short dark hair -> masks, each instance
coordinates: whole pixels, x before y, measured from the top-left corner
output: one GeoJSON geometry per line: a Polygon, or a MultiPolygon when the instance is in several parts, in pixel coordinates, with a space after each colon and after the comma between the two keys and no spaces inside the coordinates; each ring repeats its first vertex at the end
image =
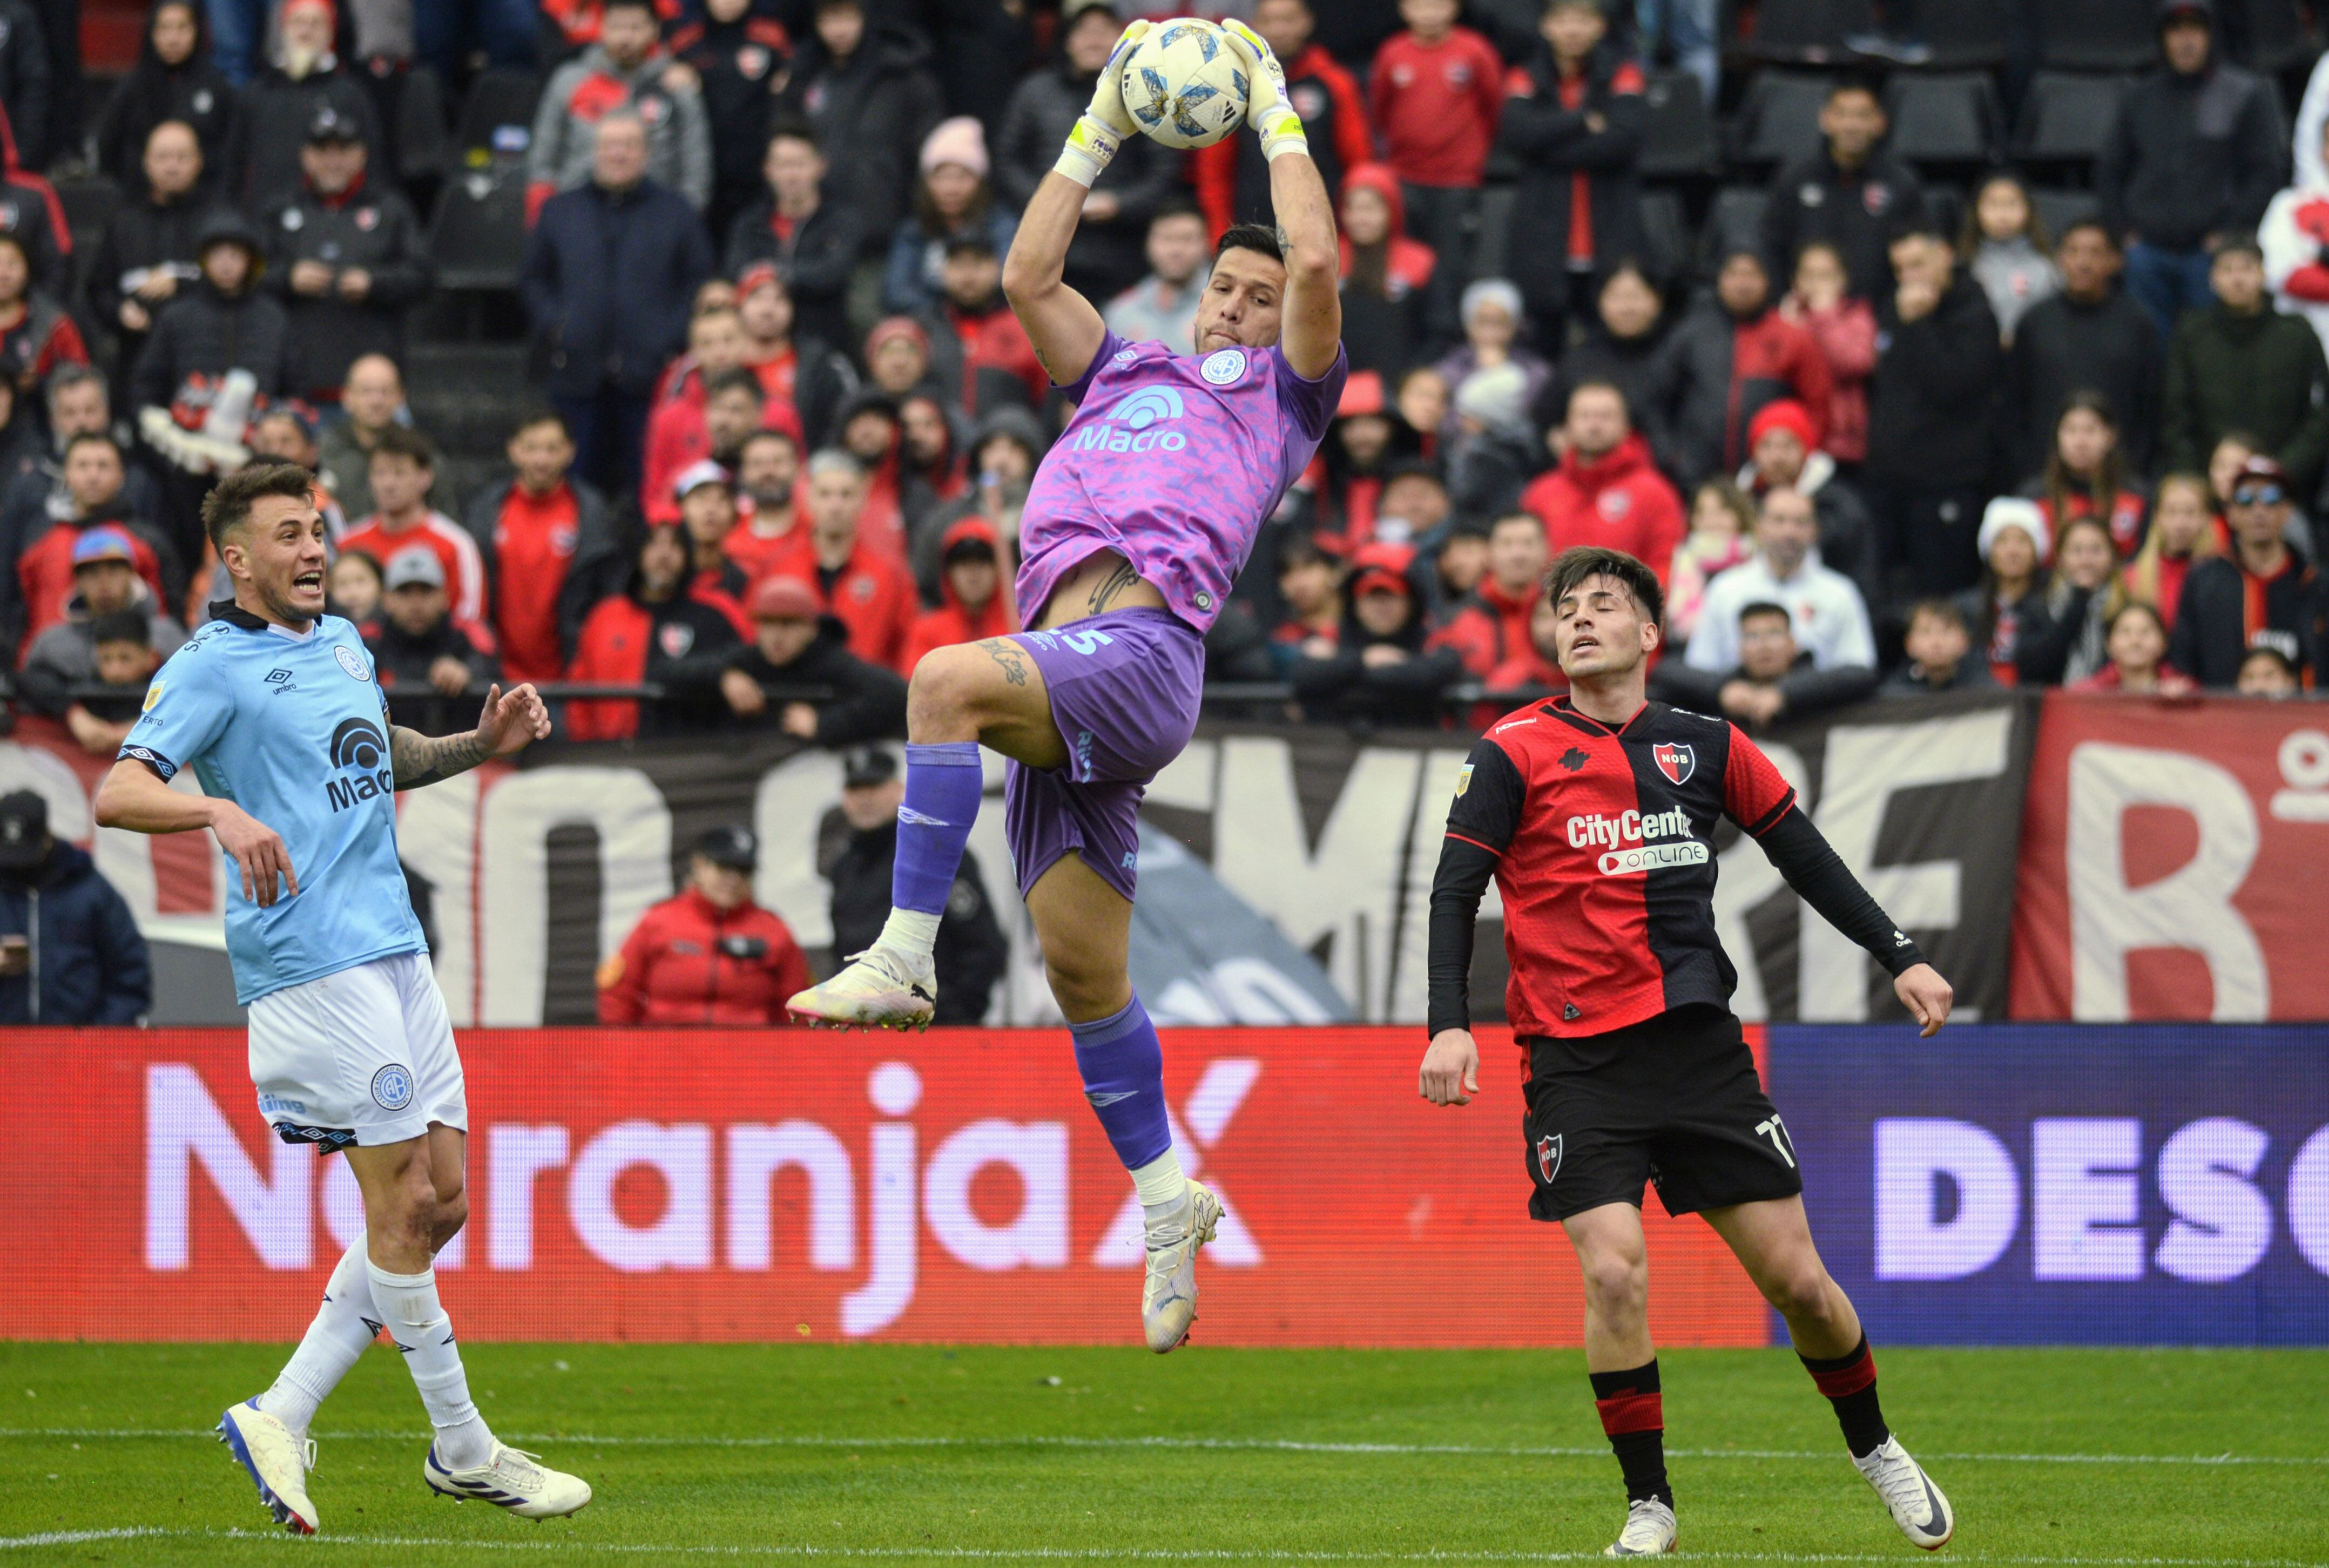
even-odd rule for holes
{"type": "Polygon", "coordinates": [[[65,444],[61,456],[69,458],[75,449],[86,444],[100,444],[115,453],[118,458],[121,456],[120,447],[108,431],[81,431],[71,436],[65,444]]]}
{"type": "Polygon", "coordinates": [[[601,15],[620,9],[636,9],[647,11],[651,15],[655,15],[656,11],[655,0],[604,0],[601,9],[601,15]]]}
{"type": "Polygon", "coordinates": [[[1966,617],[1961,606],[1949,599],[1935,597],[1918,600],[1911,608],[1907,620],[1911,627],[1918,619],[1930,619],[1951,626],[1961,632],[1970,632],[1966,617]]]}
{"type": "Polygon", "coordinates": [[[765,401],[765,389],[758,377],[752,371],[740,366],[721,370],[705,377],[703,384],[703,395],[706,401],[732,391],[741,390],[750,392],[758,402],[765,401]]]}
{"type": "Polygon", "coordinates": [[[1640,560],[1622,551],[1598,546],[1574,546],[1563,552],[1552,563],[1546,580],[1546,595],[1555,605],[1593,577],[1608,577],[1621,582],[1649,620],[1658,625],[1663,623],[1664,594],[1655,573],[1640,560]]]}
{"type": "Polygon", "coordinates": [[[2099,215],[2087,215],[2073,219],[2063,226],[2056,240],[2057,247],[2067,242],[2073,234],[2084,231],[2092,231],[2101,238],[2108,249],[2117,253],[2121,249],[2117,237],[2109,225],[2099,215]]]}
{"type": "Polygon", "coordinates": [[[89,624],[92,643],[129,642],[149,649],[152,644],[150,621],[144,611],[129,609],[107,613],[92,618],[89,624]]]}
{"type": "Polygon", "coordinates": [[[1231,249],[1245,249],[1262,254],[1283,266],[1285,262],[1285,250],[1278,230],[1270,225],[1250,222],[1234,223],[1223,231],[1217,243],[1213,258],[1217,261],[1231,249]]]}
{"type": "Polygon", "coordinates": [[[1204,214],[1195,203],[1183,196],[1166,197],[1152,214],[1149,227],[1153,229],[1156,225],[1169,219],[1194,218],[1204,222],[1204,214]]]}
{"type": "Polygon", "coordinates": [[[411,460],[423,469],[433,472],[437,466],[438,455],[435,444],[426,434],[409,426],[390,423],[376,437],[370,458],[376,458],[382,456],[401,457],[411,460]]]}
{"type": "Polygon", "coordinates": [[[561,435],[571,440],[571,432],[568,430],[564,417],[552,405],[544,403],[527,407],[522,411],[510,430],[510,439],[514,440],[530,430],[545,424],[555,426],[561,435]]]}
{"type": "Polygon", "coordinates": [[[1525,523],[1531,525],[1542,535],[1547,532],[1544,521],[1536,515],[1524,509],[1515,508],[1496,515],[1490,520],[1488,531],[1490,535],[1508,523],[1525,523]]]}
{"type": "Polygon", "coordinates": [[[776,118],[769,125],[764,142],[764,148],[779,139],[791,139],[804,142],[821,153],[822,146],[816,129],[806,118],[792,114],[776,118]]]}
{"type": "Polygon", "coordinates": [[[280,496],[313,505],[315,477],[309,469],[293,463],[256,463],[243,468],[221,481],[204,499],[200,509],[203,524],[213,546],[222,548],[226,534],[249,520],[254,501],[266,496],[280,496]]]}
{"type": "Polygon", "coordinates": [[[1841,97],[1855,93],[1864,94],[1873,99],[1881,113],[1884,109],[1882,97],[1874,82],[1867,77],[1855,74],[1847,74],[1837,78],[1829,84],[1823,99],[1823,106],[1833,103],[1841,97]]]}
{"type": "Polygon", "coordinates": [[[1278,554],[1278,571],[1281,575],[1301,567],[1321,563],[1332,565],[1334,561],[1318,543],[1315,535],[1296,530],[1287,535],[1278,554]]]}
{"type": "Polygon", "coordinates": [[[1939,220],[1921,212],[1911,212],[1898,218],[1887,230],[1886,243],[1888,247],[1912,239],[1928,239],[1947,248],[1954,249],[1952,240],[1939,220]]]}
{"type": "Polygon", "coordinates": [[[2263,258],[2260,245],[2254,231],[2243,231],[2231,233],[2221,241],[2212,253],[2216,259],[2230,254],[2244,254],[2260,261],[2263,258]]]}
{"type": "Polygon", "coordinates": [[[942,249],[944,259],[950,260],[961,255],[978,255],[992,259],[999,255],[992,236],[982,229],[966,229],[948,236],[944,241],[942,249]]]}
{"type": "Polygon", "coordinates": [[[1740,609],[1737,616],[1738,623],[1742,628],[1750,619],[1775,617],[1787,623],[1792,631],[1792,613],[1783,605],[1768,600],[1759,600],[1748,603],[1740,609]]]}
{"type": "Polygon", "coordinates": [[[740,447],[740,455],[761,440],[773,439],[785,445],[797,455],[801,445],[789,431],[780,429],[755,429],[745,437],[740,447]]]}

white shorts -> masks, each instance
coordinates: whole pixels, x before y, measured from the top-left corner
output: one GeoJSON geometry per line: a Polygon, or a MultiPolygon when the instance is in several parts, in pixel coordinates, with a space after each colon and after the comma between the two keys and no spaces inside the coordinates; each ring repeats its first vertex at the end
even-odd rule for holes
{"type": "Polygon", "coordinates": [[[432,1122],[467,1131],[467,1119],[463,1072],[445,1006],[426,955],[401,953],[267,994],[253,1002],[249,1009],[249,1062],[261,1114],[286,1142],[313,1141],[324,1153],[350,1145],[381,1146],[421,1137],[432,1122]]]}

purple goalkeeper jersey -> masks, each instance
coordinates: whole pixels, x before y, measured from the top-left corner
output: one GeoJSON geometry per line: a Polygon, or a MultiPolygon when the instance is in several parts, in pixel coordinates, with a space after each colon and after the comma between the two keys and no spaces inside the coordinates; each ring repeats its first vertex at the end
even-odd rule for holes
{"type": "Polygon", "coordinates": [[[1342,349],[1324,378],[1309,382],[1294,372],[1280,349],[1222,348],[1202,357],[1175,354],[1159,342],[1132,344],[1110,331],[1083,377],[1062,391],[1079,411],[1038,468],[1023,513],[1016,599],[1032,623],[1061,577],[1097,551],[1114,550],[1161,593],[1173,613],[1203,631],[1215,620],[1264,521],[1310,461],[1338,406],[1349,368],[1342,349]]]}

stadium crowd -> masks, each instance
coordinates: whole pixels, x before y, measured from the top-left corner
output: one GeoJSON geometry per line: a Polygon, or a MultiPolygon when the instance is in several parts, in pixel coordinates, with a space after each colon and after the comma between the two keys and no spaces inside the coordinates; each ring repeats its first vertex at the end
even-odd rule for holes
{"type": "MultiPolygon", "coordinates": [[[[466,724],[467,694],[492,679],[577,683],[563,730],[580,740],[768,731],[837,747],[902,733],[905,679],[928,648],[1011,630],[1019,507],[1063,410],[999,288],[1014,227],[1138,0],[160,0],[137,60],[78,137],[46,71],[34,0],[0,0],[0,630],[14,651],[14,702],[109,756],[156,666],[225,590],[196,513],[213,477],[258,454],[314,465],[336,543],[331,602],[363,628],[391,692],[443,696],[418,723],[466,724]],[[415,320],[444,321],[447,209],[483,190],[488,165],[510,178],[508,288],[529,339],[532,402],[472,405],[507,458],[499,476],[458,475],[407,391],[415,320]],[[41,168],[117,186],[102,232],[75,232],[41,168]],[[488,146],[460,153],[450,105],[503,101],[488,146]]],[[[1286,494],[1208,647],[1209,676],[1287,716],[1358,724],[1476,724],[1514,693],[1560,685],[1539,579],[1563,547],[1610,543],[1648,561],[1671,596],[1659,694],[1758,724],[1865,696],[2032,683],[2132,692],[2308,690],[2329,619],[2311,528],[2329,471],[2329,71],[2284,111],[2310,57],[2260,58],[2270,1],[2130,0],[2117,43],[2148,58],[2131,78],[2053,71],[2048,5],[1998,3],[1999,55],[1948,74],[1943,14],[1868,37],[1796,36],[1854,8],[1767,0],[1718,41],[1699,0],[1636,7],[1607,0],[1233,0],[1279,55],[1340,213],[1350,385],[1319,458],[1286,494]],[[1929,134],[1934,93],[1972,93],[1997,122],[1968,157],[1929,134]],[[2029,134],[2069,83],[2108,87],[2069,156],[2029,134]],[[1794,153],[1758,130],[1791,102],[1803,136],[1794,153]]],[[[1270,213],[1264,161],[1243,135],[1190,156],[1136,137],[1091,191],[1067,271],[1119,333],[1185,345],[1215,234],[1270,213]]]]}

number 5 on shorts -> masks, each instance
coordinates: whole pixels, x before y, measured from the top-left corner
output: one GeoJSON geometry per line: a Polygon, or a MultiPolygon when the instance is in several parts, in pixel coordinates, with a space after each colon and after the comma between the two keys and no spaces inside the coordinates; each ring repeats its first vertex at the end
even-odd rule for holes
{"type": "Polygon", "coordinates": [[[1757,1135],[1768,1138],[1791,1168],[1796,1168],[1797,1163],[1792,1152],[1790,1140],[1780,1119],[1776,1116],[1759,1123],[1754,1129],[1757,1135]]]}

